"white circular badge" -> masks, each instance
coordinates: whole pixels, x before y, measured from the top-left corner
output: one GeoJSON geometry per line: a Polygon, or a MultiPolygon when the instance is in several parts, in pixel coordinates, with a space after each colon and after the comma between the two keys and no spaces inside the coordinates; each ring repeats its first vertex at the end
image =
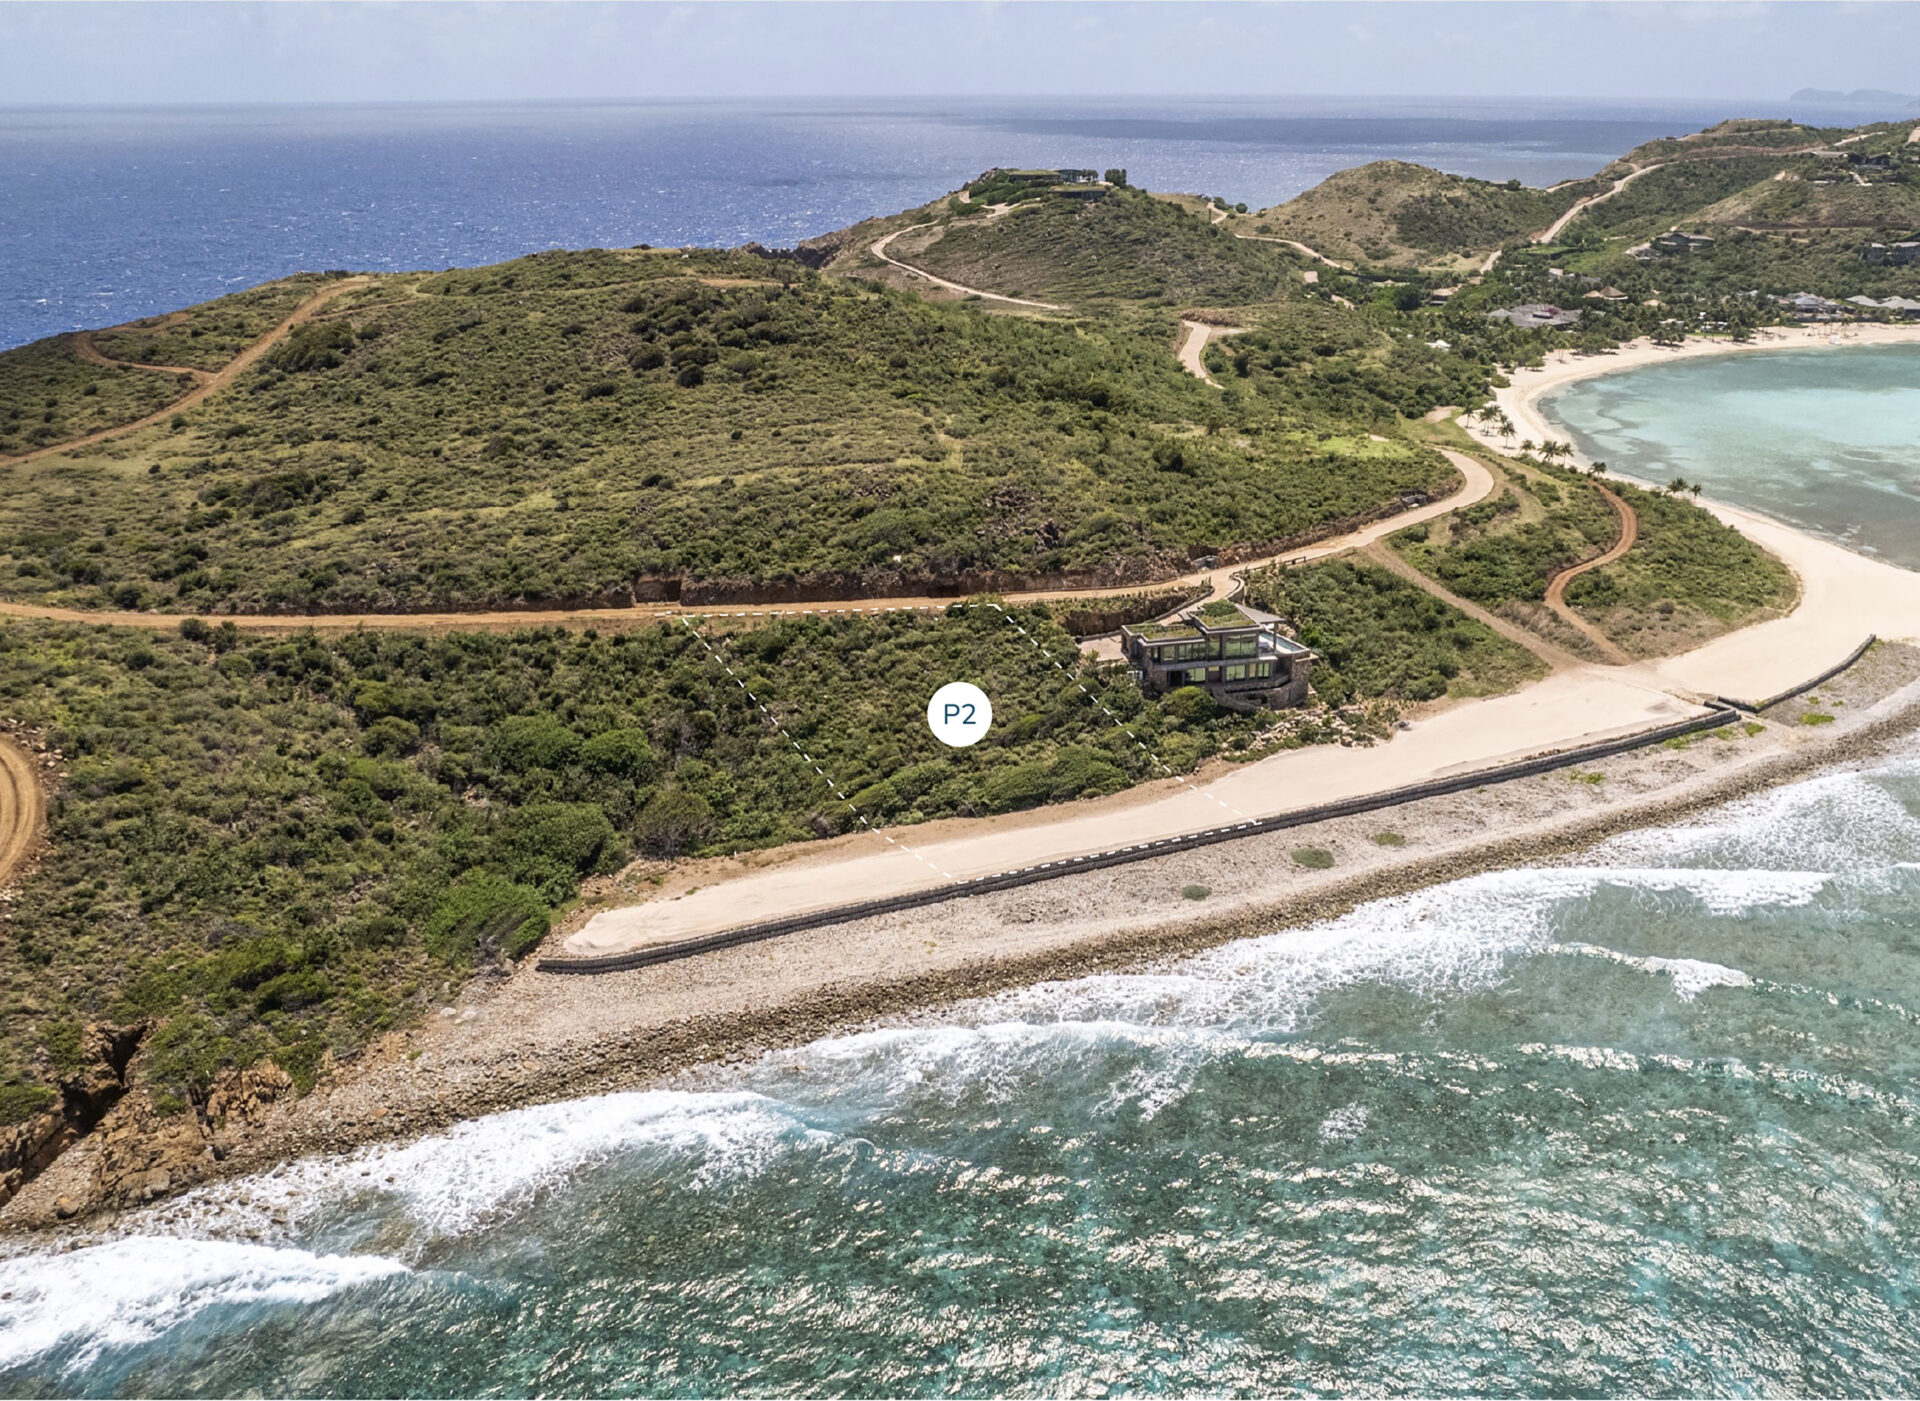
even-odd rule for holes
{"type": "Polygon", "coordinates": [[[944,685],[936,691],[928,705],[927,718],[930,731],[943,743],[952,747],[969,747],[985,736],[992,723],[992,705],[985,693],[971,683],[955,682],[944,685]]]}

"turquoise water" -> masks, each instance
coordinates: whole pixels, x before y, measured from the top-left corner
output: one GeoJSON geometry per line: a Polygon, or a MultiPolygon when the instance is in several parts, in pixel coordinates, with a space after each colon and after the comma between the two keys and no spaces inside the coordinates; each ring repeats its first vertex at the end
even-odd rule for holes
{"type": "Polygon", "coordinates": [[[1861,772],[1836,772],[1603,848],[1584,866],[1498,871],[1146,972],[1058,983],[952,1009],[936,1020],[820,1042],[679,1088],[549,1105],[474,1122],[440,1136],[201,1192],[184,1231],[133,1218],[106,1244],[0,1260],[0,1394],[803,1395],[1411,1392],[1421,1394],[1912,1394],[1920,1382],[1920,753],[1861,772]]]}
{"type": "Polygon", "coordinates": [[[1814,531],[1897,564],[1920,569],[1920,345],[1733,354],[1653,366],[1576,382],[1541,403],[1544,416],[1562,428],[1587,460],[1602,460],[1627,475],[1662,484],[1678,475],[1703,484],[1708,495],[1814,531]]]}

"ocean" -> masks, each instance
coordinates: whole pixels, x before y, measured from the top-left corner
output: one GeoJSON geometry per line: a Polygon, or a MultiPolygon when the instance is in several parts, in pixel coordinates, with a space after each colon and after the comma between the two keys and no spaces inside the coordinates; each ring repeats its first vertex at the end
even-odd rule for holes
{"type": "Polygon", "coordinates": [[[188,1230],[163,1235],[132,1216],[103,1244],[0,1260],[0,1395],[1009,1395],[1398,1393],[1551,1395],[1910,1394],[1920,1387],[1920,1190],[1920,746],[1869,767],[1820,775],[1672,826],[1616,838],[1578,865],[1499,870],[1146,971],[1059,982],[952,1008],[936,1019],[825,1040],[671,1088],[538,1107],[191,1195],[188,1230]]]}
{"type": "MultiPolygon", "coordinates": [[[[1470,175],[1542,183],[1587,175],[1642,140],[1696,129],[1729,113],[1686,103],[1646,106],[1547,100],[1394,102],[1371,98],[1106,102],[979,101],[353,106],[47,110],[0,107],[0,347],[163,312],[305,269],[402,270],[480,264],[556,247],[761,243],[775,247],[924,202],[995,165],[1123,166],[1137,185],[1221,195],[1259,208],[1292,196],[1339,169],[1389,156],[1470,175]]],[[[1790,104],[1754,102],[1751,114],[1783,114],[1790,104]]]]}
{"type": "Polygon", "coordinates": [[[1787,522],[1893,564],[1920,568],[1920,344],[1836,347],[1716,356],[1651,366],[1574,382],[1541,402],[1542,411],[1586,457],[1642,480],[1664,485],[1676,475],[1701,483],[1707,496],[1787,522]]]}

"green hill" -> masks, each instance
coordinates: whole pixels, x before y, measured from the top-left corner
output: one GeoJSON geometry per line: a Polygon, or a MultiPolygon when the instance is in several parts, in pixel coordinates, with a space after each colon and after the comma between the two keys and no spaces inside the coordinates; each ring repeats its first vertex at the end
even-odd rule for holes
{"type": "Polygon", "coordinates": [[[1167,200],[1129,188],[1108,188],[1088,194],[1051,194],[1011,206],[1004,215],[990,215],[976,203],[963,214],[947,209],[935,228],[902,237],[891,251],[898,257],[955,282],[1005,294],[1072,303],[1096,299],[1159,300],[1169,305],[1251,303],[1285,297],[1302,260],[1288,249],[1241,239],[1167,200]]]}
{"type": "Polygon", "coordinates": [[[1591,182],[1575,182],[1549,191],[1456,176],[1415,164],[1388,159],[1337,173],[1294,199],[1238,221],[1236,228],[1302,242],[1331,258],[1389,266],[1455,270],[1478,264],[1492,250],[1541,230],[1583,196],[1602,188],[1591,182]]]}
{"type": "MultiPolygon", "coordinates": [[[[1260,401],[1228,398],[1179,370],[1170,315],[1043,323],[941,304],[748,254],[629,251],[542,255],[490,268],[374,280],[302,328],[222,393],[174,421],[86,451],[0,467],[0,596],[199,612],[399,609],[665,596],[732,597],[811,589],[813,597],[992,585],[1069,573],[1123,582],[1168,573],[1197,553],[1290,539],[1451,479],[1444,461],[1416,445],[1350,454],[1260,401]]],[[[1352,421],[1371,421],[1373,407],[1356,399],[1352,421]]]]}

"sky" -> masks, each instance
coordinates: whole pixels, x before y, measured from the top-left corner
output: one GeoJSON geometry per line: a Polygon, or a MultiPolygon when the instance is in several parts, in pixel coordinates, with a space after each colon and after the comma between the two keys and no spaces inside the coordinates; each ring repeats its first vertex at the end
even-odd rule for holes
{"type": "Polygon", "coordinates": [[[0,4],[0,105],[726,98],[814,96],[1477,96],[1679,100],[1782,99],[1801,88],[1920,90],[1920,3],[1588,3],[1566,0],[1519,3],[1289,3],[1164,0],[1160,3],[904,0],[887,3],[618,3],[284,0],[184,3],[31,0],[0,4]]]}

